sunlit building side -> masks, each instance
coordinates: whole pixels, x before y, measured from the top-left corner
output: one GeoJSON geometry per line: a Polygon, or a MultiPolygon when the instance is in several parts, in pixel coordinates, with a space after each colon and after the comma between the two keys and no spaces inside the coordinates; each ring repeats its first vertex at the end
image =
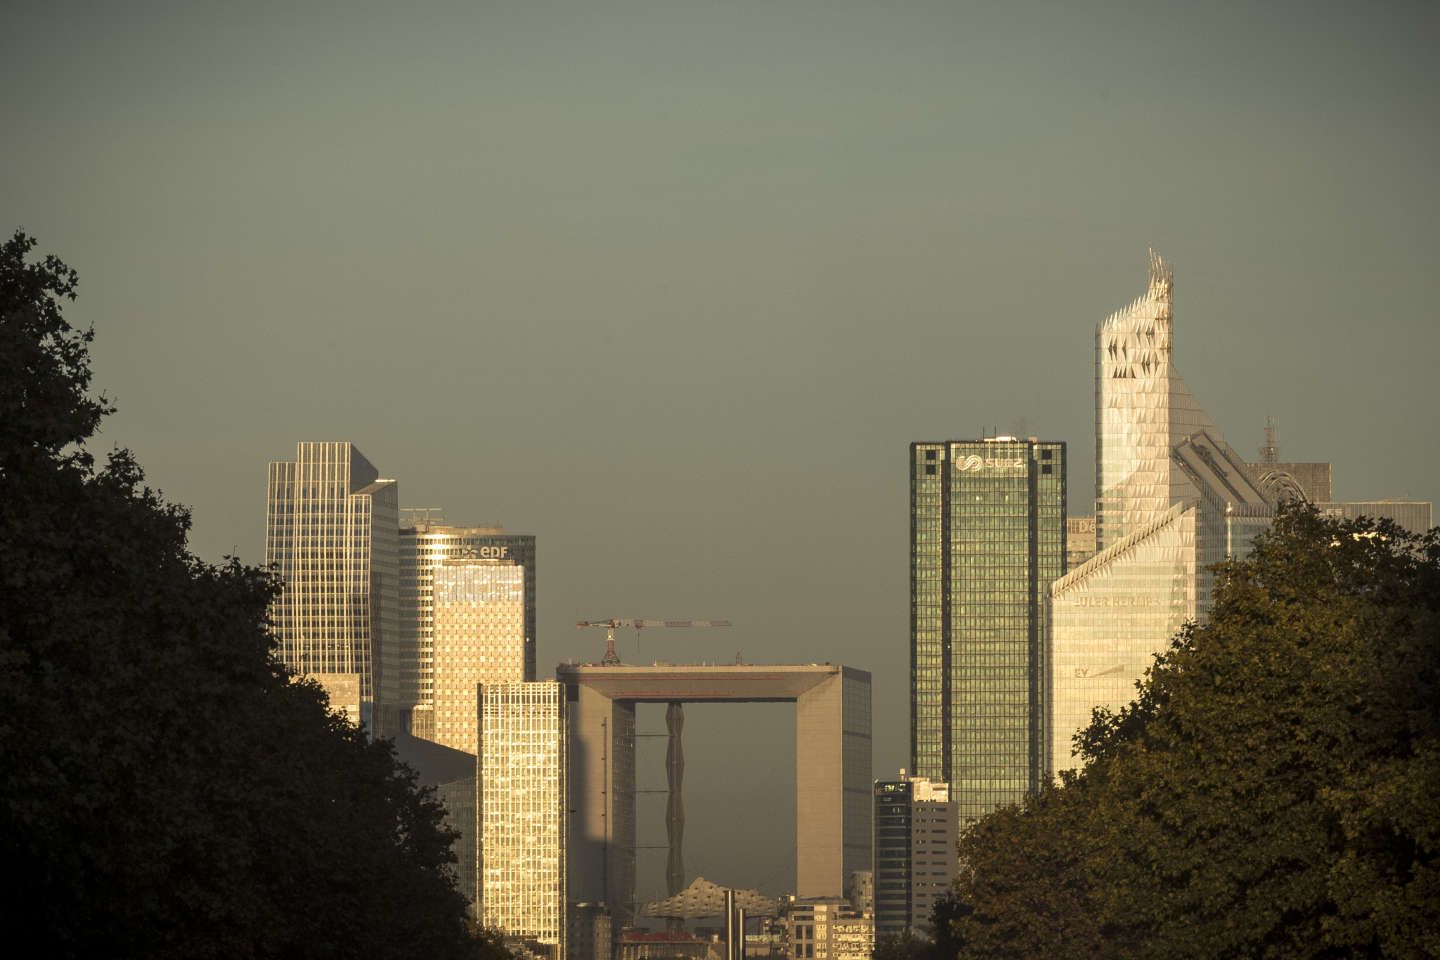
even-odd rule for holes
{"type": "Polygon", "coordinates": [[[1273,420],[1268,422],[1259,462],[1248,463],[1234,451],[1194,398],[1173,364],[1173,273],[1163,260],[1152,252],[1147,293],[1100,323],[1096,332],[1096,554],[1050,586],[1046,771],[1051,775],[1078,765],[1072,740],[1098,707],[1116,711],[1133,699],[1136,682],[1187,621],[1205,621],[1212,601],[1216,563],[1245,555],[1285,501],[1309,501],[1326,514],[1391,516],[1410,529],[1429,521],[1430,504],[1405,501],[1315,502],[1332,495],[1329,463],[1279,461],[1273,420]]]}
{"type": "Polygon", "coordinates": [[[480,821],[478,868],[481,923],[499,929],[506,938],[560,960],[566,956],[568,720],[564,686],[553,681],[488,684],[480,694],[477,792],[480,821]]]}
{"type": "Polygon", "coordinates": [[[401,648],[398,579],[398,505],[396,481],[385,480],[353,444],[346,442],[299,442],[294,460],[269,463],[265,561],[284,582],[270,612],[281,659],[293,672],[318,680],[331,695],[332,705],[381,734],[405,727],[409,707],[401,681],[406,656],[401,648]]]}
{"type": "Polygon", "coordinates": [[[446,560],[433,570],[432,695],[433,741],[472,753],[477,751],[477,686],[525,681],[524,568],[509,561],[459,557],[446,560]]]}
{"type": "Polygon", "coordinates": [[[415,735],[431,739],[435,736],[433,584],[436,568],[450,558],[466,557],[511,561],[524,569],[524,680],[536,679],[536,538],[532,535],[507,533],[502,527],[448,524],[439,519],[435,508],[409,508],[401,510],[400,549],[400,590],[405,648],[412,651],[403,681],[415,704],[411,730],[415,735]]]}

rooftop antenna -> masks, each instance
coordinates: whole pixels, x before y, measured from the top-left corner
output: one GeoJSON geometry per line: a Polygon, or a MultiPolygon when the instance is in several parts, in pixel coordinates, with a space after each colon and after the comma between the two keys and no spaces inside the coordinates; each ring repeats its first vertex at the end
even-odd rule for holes
{"type": "Polygon", "coordinates": [[[1276,464],[1278,460],[1278,447],[1276,421],[1274,416],[1267,415],[1264,430],[1264,441],[1259,448],[1260,460],[1262,464],[1276,464]]]}

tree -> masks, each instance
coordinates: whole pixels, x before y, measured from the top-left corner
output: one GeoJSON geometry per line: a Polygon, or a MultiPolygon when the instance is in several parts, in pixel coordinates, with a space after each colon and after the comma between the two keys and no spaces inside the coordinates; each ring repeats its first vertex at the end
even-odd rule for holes
{"type": "Polygon", "coordinates": [[[1023,804],[983,819],[961,838],[965,870],[956,891],[971,913],[951,924],[963,944],[959,956],[1148,957],[1415,957],[1440,955],[1440,877],[1435,860],[1440,832],[1440,530],[1416,537],[1387,522],[1329,520],[1304,507],[1284,510],[1248,558],[1222,564],[1210,621],[1184,630],[1148,673],[1133,704],[1113,714],[1101,710],[1077,740],[1089,765],[1023,804]]]}
{"type": "Polygon", "coordinates": [[[111,405],[88,395],[90,332],[74,331],[63,318],[62,301],[74,298],[76,275],[55,257],[30,262],[34,241],[20,232],[0,246],[0,863],[0,913],[11,931],[24,930],[52,956],[242,957],[499,956],[491,944],[471,937],[450,874],[452,835],[441,827],[439,805],[394,758],[388,743],[372,741],[330,711],[320,687],[291,677],[275,657],[265,612],[277,586],[265,572],[230,560],[218,566],[201,562],[185,549],[190,516],[143,484],[143,473],[128,451],[115,450],[99,470],[85,445],[111,405]]]}

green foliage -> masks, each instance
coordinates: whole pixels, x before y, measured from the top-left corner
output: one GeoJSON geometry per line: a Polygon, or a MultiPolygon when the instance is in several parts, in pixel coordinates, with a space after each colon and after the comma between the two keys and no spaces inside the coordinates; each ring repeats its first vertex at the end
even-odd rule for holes
{"type": "Polygon", "coordinates": [[[1440,531],[1413,537],[1387,522],[1328,520],[1299,507],[1283,513],[1247,559],[1223,564],[1210,621],[1185,630],[1146,675],[1135,703],[1115,714],[1100,711],[1078,740],[1089,765],[1016,808],[1002,810],[973,826],[963,837],[959,898],[972,912],[953,923],[961,957],[1440,957],[1440,873],[1435,865],[1440,829],[1440,531]]]}
{"type": "Polygon", "coordinates": [[[318,686],[293,681],[273,654],[265,613],[275,586],[266,573],[231,560],[219,566],[202,563],[186,551],[189,515],[144,486],[142,472],[128,452],[116,450],[98,471],[83,447],[109,406],[89,397],[88,334],[66,325],[59,302],[74,295],[75,275],[55,258],[26,263],[33,241],[19,233],[0,248],[0,863],[0,916],[50,956],[243,957],[499,957],[493,943],[467,932],[462,901],[449,876],[451,834],[441,827],[438,803],[395,761],[388,743],[370,741],[331,713],[318,686]]]}

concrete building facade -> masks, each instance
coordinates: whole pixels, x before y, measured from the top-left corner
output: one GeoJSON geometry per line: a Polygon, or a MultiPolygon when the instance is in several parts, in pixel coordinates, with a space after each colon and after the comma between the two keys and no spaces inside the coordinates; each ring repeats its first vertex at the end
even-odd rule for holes
{"type": "Polygon", "coordinates": [[[842,896],[848,873],[868,868],[871,852],[870,815],[871,725],[870,674],[840,665],[629,666],[562,664],[556,678],[565,685],[570,703],[571,770],[570,882],[572,899],[608,903],[618,929],[631,924],[636,913],[635,872],[636,823],[635,714],[638,703],[677,704],[688,702],[792,702],[796,704],[796,779],[797,889],[801,896],[842,896]]]}

